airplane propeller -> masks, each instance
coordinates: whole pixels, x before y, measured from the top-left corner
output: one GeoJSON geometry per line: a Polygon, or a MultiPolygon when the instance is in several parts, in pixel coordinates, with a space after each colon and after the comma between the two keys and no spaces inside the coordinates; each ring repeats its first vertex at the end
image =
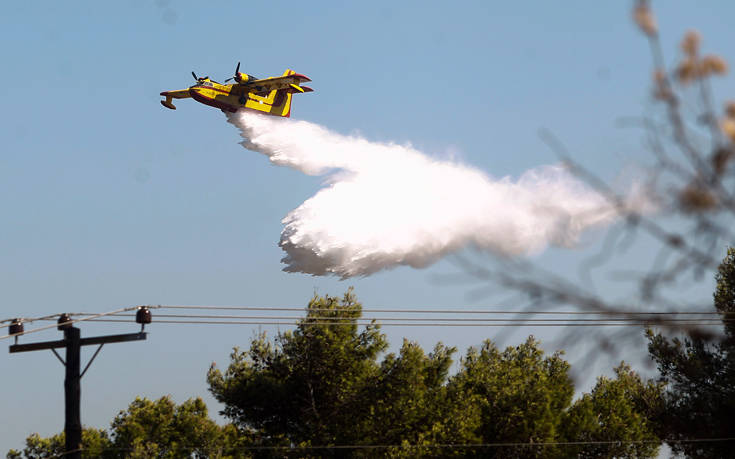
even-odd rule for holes
{"type": "Polygon", "coordinates": [[[225,82],[235,79],[239,73],[240,63],[239,61],[236,67],[235,77],[232,77],[225,80],[225,82]]]}
{"type": "Polygon", "coordinates": [[[192,70],[192,75],[197,82],[208,79],[210,77],[206,76],[202,78],[197,77],[197,75],[192,70]]]}

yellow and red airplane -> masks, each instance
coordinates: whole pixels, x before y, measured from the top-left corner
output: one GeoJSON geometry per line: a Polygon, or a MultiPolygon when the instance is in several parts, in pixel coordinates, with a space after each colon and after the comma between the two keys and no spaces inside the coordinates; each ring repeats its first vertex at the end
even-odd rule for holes
{"type": "Polygon", "coordinates": [[[313,92],[311,88],[299,84],[303,82],[312,81],[307,77],[287,69],[282,76],[259,79],[251,75],[239,72],[240,66],[238,61],[234,77],[230,78],[224,81],[235,80],[234,84],[222,84],[212,80],[207,76],[199,79],[193,71],[192,74],[197,83],[187,89],[160,92],[166,99],[161,101],[162,105],[170,109],[177,109],[172,103],[172,99],[192,98],[206,105],[218,108],[225,112],[235,112],[243,108],[251,109],[275,116],[290,117],[291,101],[293,93],[313,92]]]}

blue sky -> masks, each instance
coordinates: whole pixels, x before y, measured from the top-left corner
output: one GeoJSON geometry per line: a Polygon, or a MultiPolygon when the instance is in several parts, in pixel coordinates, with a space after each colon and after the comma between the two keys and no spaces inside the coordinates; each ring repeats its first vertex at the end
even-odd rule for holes
{"type": "MultiPolygon", "coordinates": [[[[457,272],[450,260],[424,270],[401,268],[350,281],[283,273],[278,240],[283,216],[320,188],[321,179],[269,164],[265,157],[241,148],[238,133],[219,111],[185,100],[174,113],[159,106],[159,91],[189,87],[192,70],[220,81],[230,77],[238,60],[244,72],[263,77],[277,75],[289,67],[312,78],[314,93],[295,96],[292,115],[343,133],[359,133],[371,140],[410,143],[431,155],[455,155],[495,177],[515,176],[532,167],[556,162],[553,154],[539,139],[537,131],[544,127],[563,140],[576,159],[607,179],[647,154],[637,133],[615,128],[617,117],[639,115],[647,104],[651,65],[647,44],[630,22],[630,2],[312,2],[134,2],[14,2],[5,6],[0,22],[3,109],[0,113],[0,319],[72,311],[100,312],[138,304],[195,304],[265,306],[303,306],[314,292],[340,294],[353,284],[365,307],[468,307],[493,306],[482,298],[468,297],[468,287],[435,281],[439,275],[457,272]]],[[[205,396],[213,413],[221,408],[206,394],[205,373],[212,360],[224,365],[232,345],[246,346],[256,329],[245,327],[178,327],[153,324],[148,342],[106,346],[82,382],[82,422],[102,428],[137,395],[154,398],[171,393],[178,402],[192,396],[205,396]]],[[[0,443],[4,449],[18,447],[31,431],[49,435],[63,429],[63,370],[50,352],[0,356],[3,379],[0,443]]],[[[734,62],[731,27],[721,18],[733,16],[733,4],[721,0],[701,6],[679,1],[655,4],[668,61],[673,63],[680,34],[692,27],[704,31],[704,48],[734,62]]],[[[464,349],[496,334],[496,330],[386,329],[394,345],[405,336],[429,348],[438,340],[464,349]]],[[[574,275],[576,265],[593,247],[574,251],[552,250],[538,261],[574,275]]],[[[82,335],[135,331],[127,326],[83,325],[82,335]]],[[[716,82],[717,95],[734,94],[731,76],[716,82]]],[[[515,341],[532,332],[551,340],[558,331],[520,330],[515,341]]],[[[32,339],[57,339],[54,330],[32,339]]],[[[613,286],[601,293],[617,294],[613,286]]]]}

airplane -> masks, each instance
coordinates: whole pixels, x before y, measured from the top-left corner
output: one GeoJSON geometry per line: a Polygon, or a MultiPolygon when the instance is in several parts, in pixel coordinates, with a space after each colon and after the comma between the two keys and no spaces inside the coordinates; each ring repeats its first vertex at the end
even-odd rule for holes
{"type": "Polygon", "coordinates": [[[244,108],[258,111],[275,116],[290,117],[292,94],[297,93],[313,92],[311,88],[299,84],[303,82],[312,81],[305,76],[288,69],[280,76],[261,79],[245,73],[240,73],[240,62],[238,62],[234,76],[224,81],[235,80],[233,84],[222,84],[212,80],[207,76],[200,78],[192,71],[192,75],[197,83],[187,89],[160,92],[167,99],[159,101],[164,107],[175,110],[172,99],[192,98],[201,103],[232,113],[244,108]]]}

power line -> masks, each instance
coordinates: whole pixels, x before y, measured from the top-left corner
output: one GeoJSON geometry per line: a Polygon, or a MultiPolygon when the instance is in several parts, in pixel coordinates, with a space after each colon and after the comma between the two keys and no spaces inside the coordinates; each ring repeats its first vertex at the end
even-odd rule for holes
{"type": "MultiPolygon", "coordinates": [[[[412,322],[374,322],[362,320],[344,319],[338,319],[341,321],[311,321],[307,319],[302,321],[240,320],[228,320],[224,321],[208,320],[155,320],[155,324],[188,324],[211,325],[261,325],[302,326],[363,326],[370,325],[416,327],[426,326],[439,327],[497,327],[501,326],[514,327],[580,327],[609,326],[649,326],[658,324],[651,322],[598,322],[594,323],[546,322],[521,321],[515,322],[486,322],[480,321],[457,323],[450,323],[438,321],[412,322]]],[[[721,325],[721,321],[692,321],[675,324],[681,326],[716,326],[721,325]]],[[[90,322],[131,322],[131,320],[119,319],[95,319],[90,322]]]]}
{"type": "MultiPolygon", "coordinates": [[[[462,449],[485,448],[509,448],[532,447],[570,447],[592,445],[640,445],[653,444],[658,445],[664,443],[674,444],[693,443],[714,443],[735,441],[735,437],[725,437],[721,438],[702,438],[670,440],[666,439],[654,440],[615,440],[585,441],[519,442],[474,443],[462,444],[362,444],[340,445],[307,445],[301,446],[287,445],[239,446],[231,449],[240,451],[261,450],[291,451],[316,450],[340,450],[399,449],[403,450],[412,449],[462,449]]],[[[222,447],[212,447],[204,445],[185,445],[180,448],[202,451],[220,451],[222,447]]],[[[114,451],[132,451],[132,448],[104,448],[103,451],[109,452],[114,451]]],[[[53,457],[64,457],[65,453],[53,457]]]]}
{"type": "MultiPolygon", "coordinates": [[[[358,318],[327,316],[231,315],[193,314],[157,314],[156,323],[167,324],[220,325],[326,326],[360,326],[373,325],[375,321],[382,326],[427,327],[602,327],[672,325],[681,326],[715,326],[734,320],[715,312],[678,311],[662,312],[538,311],[418,309],[381,308],[360,311],[365,315],[358,318]],[[372,313],[411,314],[431,314],[433,317],[419,317],[389,316],[371,317],[372,313]],[[554,318],[526,318],[496,317],[505,315],[550,315],[554,318]],[[476,317],[436,317],[437,314],[470,315],[476,317]],[[495,315],[495,318],[477,317],[483,315],[495,315]],[[590,318],[577,318],[582,315],[591,316],[590,318]]],[[[154,305],[147,308],[159,309],[244,311],[281,312],[296,311],[304,313],[322,312],[335,313],[341,310],[332,308],[317,308],[222,306],[209,306],[154,305]]],[[[82,317],[70,323],[86,321],[95,322],[131,322],[134,318],[124,319],[127,313],[140,307],[134,306],[101,313],[80,312],[72,315],[82,317]]],[[[54,324],[19,333],[0,336],[0,340],[53,328],[54,324]]],[[[54,314],[31,319],[20,319],[25,322],[53,320],[61,314],[54,314]]]]}
{"type": "MultiPolygon", "coordinates": [[[[449,444],[419,445],[413,444],[407,445],[403,444],[391,445],[384,444],[372,445],[336,445],[314,446],[245,446],[237,448],[243,450],[308,450],[331,449],[387,449],[391,448],[402,449],[418,449],[425,448],[429,449],[478,448],[509,447],[532,447],[563,446],[606,445],[641,444],[659,444],[670,441],[663,440],[621,440],[587,441],[549,442],[505,442],[489,443],[467,444],[449,444]]],[[[673,440],[669,443],[699,443],[735,441],[735,437],[728,437],[726,438],[707,438],[699,439],[673,440]]]]}
{"type": "MultiPolygon", "coordinates": [[[[519,322],[523,323],[534,322],[559,322],[563,320],[567,322],[573,322],[588,323],[606,321],[645,321],[639,317],[603,318],[569,319],[550,319],[528,318],[521,319],[507,318],[467,318],[445,317],[424,318],[406,317],[373,317],[364,315],[356,320],[395,321],[425,321],[429,320],[451,322],[519,322]]],[[[156,314],[156,318],[183,319],[227,319],[250,320],[256,319],[269,320],[323,320],[327,321],[334,320],[352,320],[348,317],[338,316],[266,316],[258,315],[254,316],[246,315],[195,315],[173,314],[156,314]]],[[[696,319],[689,318],[681,319],[665,319],[655,318],[650,322],[669,322],[674,323],[678,322],[705,321],[710,321],[719,323],[723,321],[735,321],[735,319],[710,319],[706,318],[696,319]]],[[[122,314],[115,314],[114,317],[122,317],[122,314]]]]}
{"type": "MultiPolygon", "coordinates": [[[[555,325],[564,324],[594,325],[599,324],[661,324],[665,323],[678,324],[709,324],[716,325],[724,321],[731,321],[731,319],[709,319],[705,318],[695,319],[690,318],[680,319],[666,319],[656,318],[649,321],[639,318],[600,318],[582,319],[558,318],[548,319],[530,318],[526,319],[502,318],[467,318],[445,317],[420,318],[410,317],[365,317],[353,318],[337,316],[287,316],[239,315],[195,315],[173,314],[157,314],[157,323],[248,323],[252,321],[290,321],[287,323],[339,323],[350,324],[354,322],[362,324],[374,321],[390,326],[394,322],[414,322],[451,325],[464,323],[481,324],[497,324],[501,325],[516,324],[542,324],[546,323],[555,325]],[[196,320],[165,320],[167,319],[198,319],[196,320]]],[[[126,322],[133,319],[93,319],[94,322],[103,321],[113,321],[126,322]]],[[[111,317],[125,317],[121,314],[116,314],[111,317]]]]}
{"type": "MultiPolygon", "coordinates": [[[[545,315],[672,315],[735,315],[735,312],[693,311],[655,311],[651,312],[639,311],[527,311],[468,309],[417,309],[395,308],[363,308],[361,312],[390,313],[463,314],[496,314],[545,315]]],[[[174,305],[155,305],[148,308],[200,310],[231,310],[254,311],[333,311],[337,310],[333,308],[284,307],[262,307],[202,305],[196,306],[174,305]]]]}
{"type": "MultiPolygon", "coordinates": [[[[642,311],[527,311],[468,309],[417,309],[395,308],[372,308],[370,309],[362,309],[362,314],[367,315],[373,313],[426,314],[479,315],[551,315],[555,316],[566,315],[583,315],[612,317],[616,316],[631,317],[648,316],[652,317],[674,315],[684,315],[709,316],[721,318],[724,316],[735,315],[735,312],[699,311],[652,311],[648,312],[642,311]]],[[[298,312],[336,312],[334,308],[282,307],[223,306],[202,305],[198,306],[168,305],[148,305],[150,309],[216,310],[228,311],[233,310],[243,311],[298,312]]],[[[0,324],[12,322],[17,319],[27,323],[58,318],[62,314],[58,313],[35,318],[19,317],[0,320],[0,324]]],[[[72,316],[80,316],[97,315],[98,313],[79,312],[68,314],[72,316]]]]}

